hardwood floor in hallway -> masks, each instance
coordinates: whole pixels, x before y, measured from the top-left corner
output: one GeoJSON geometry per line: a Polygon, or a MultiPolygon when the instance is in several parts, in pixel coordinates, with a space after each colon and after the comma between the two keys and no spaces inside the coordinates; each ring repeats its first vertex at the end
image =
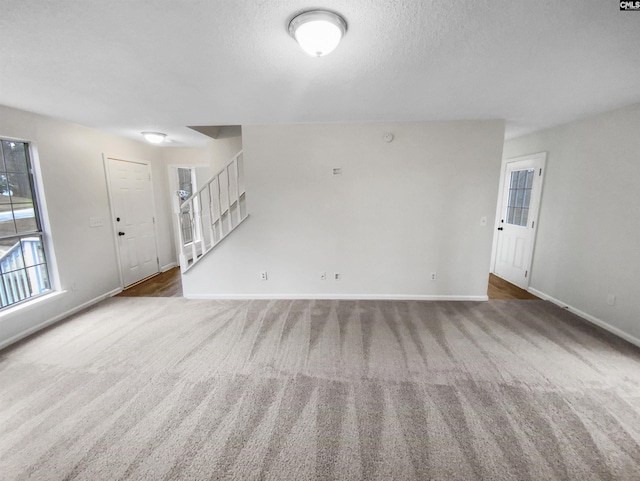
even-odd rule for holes
{"type": "Polygon", "coordinates": [[[489,275],[489,281],[487,294],[490,300],[540,300],[538,297],[526,291],[491,273],[489,275]]]}
{"type": "Polygon", "coordinates": [[[181,278],[179,266],[156,275],[130,287],[120,293],[115,297],[183,297],[181,278]]]}

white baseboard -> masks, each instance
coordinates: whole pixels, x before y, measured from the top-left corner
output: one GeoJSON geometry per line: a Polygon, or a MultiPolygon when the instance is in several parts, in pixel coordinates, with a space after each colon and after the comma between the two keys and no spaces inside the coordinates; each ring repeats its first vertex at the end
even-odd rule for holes
{"type": "Polygon", "coordinates": [[[640,340],[634,336],[598,318],[565,303],[533,288],[529,288],[528,291],[542,299],[549,301],[591,323],[598,326],[623,339],[639,347],[640,347],[640,340]]]}
{"type": "Polygon", "coordinates": [[[431,301],[489,301],[487,296],[432,295],[397,295],[393,294],[389,295],[363,294],[209,294],[205,295],[195,294],[193,295],[185,294],[186,299],[201,300],[245,300],[258,299],[265,300],[288,299],[313,300],[317,299],[328,300],[408,300],[431,301]]]}
{"type": "Polygon", "coordinates": [[[88,301],[80,305],[66,311],[48,320],[43,322],[7,339],[0,342],[0,350],[18,341],[35,333],[40,330],[45,328],[97,303],[107,298],[122,292],[122,288],[118,288],[88,301]]]}
{"type": "Polygon", "coordinates": [[[90,301],[92,305],[103,300],[107,298],[112,297],[124,291],[122,287],[117,287],[119,288],[114,289],[103,295],[96,298],[97,300],[90,301]]]}
{"type": "Polygon", "coordinates": [[[177,262],[173,262],[161,267],[161,272],[165,272],[173,268],[178,266],[177,262]]]}

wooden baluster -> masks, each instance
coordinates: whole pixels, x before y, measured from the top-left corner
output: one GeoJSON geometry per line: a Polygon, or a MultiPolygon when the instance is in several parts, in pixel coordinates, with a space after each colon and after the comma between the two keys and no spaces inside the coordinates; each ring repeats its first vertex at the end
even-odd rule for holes
{"type": "Polygon", "coordinates": [[[192,238],[191,247],[192,245],[192,262],[195,262],[197,259],[196,236],[196,232],[195,227],[196,223],[194,208],[194,197],[188,200],[189,206],[189,211],[190,223],[192,238]]]}
{"type": "Polygon", "coordinates": [[[188,263],[186,259],[185,242],[183,231],[184,226],[183,226],[182,203],[180,197],[176,196],[174,199],[174,212],[177,217],[178,234],[180,265],[183,271],[188,267],[188,263]]]}
{"type": "Polygon", "coordinates": [[[196,196],[196,200],[195,200],[197,208],[196,215],[198,223],[197,226],[197,230],[200,236],[199,242],[200,244],[200,255],[204,255],[206,251],[206,247],[204,231],[204,226],[202,217],[202,191],[199,191],[196,196]]]}
{"type": "Polygon", "coordinates": [[[237,224],[239,224],[243,219],[241,208],[241,202],[240,179],[240,168],[239,161],[240,153],[234,158],[235,166],[235,181],[236,185],[237,207],[237,217],[238,221],[237,224]]]}
{"type": "Polygon", "coordinates": [[[223,220],[223,216],[222,203],[221,192],[220,175],[217,175],[216,177],[218,189],[218,203],[220,210],[220,219],[219,223],[220,227],[220,240],[225,236],[223,220]]]}
{"type": "Polygon", "coordinates": [[[209,200],[208,204],[209,212],[209,230],[211,243],[209,248],[212,248],[216,243],[214,235],[214,217],[213,200],[213,196],[211,190],[211,183],[208,183],[206,188],[208,193],[209,200]]]}
{"type": "Polygon", "coordinates": [[[235,227],[233,221],[232,211],[231,192],[231,188],[229,170],[229,166],[232,164],[228,164],[225,169],[226,173],[227,189],[228,213],[229,225],[229,232],[235,227]]]}

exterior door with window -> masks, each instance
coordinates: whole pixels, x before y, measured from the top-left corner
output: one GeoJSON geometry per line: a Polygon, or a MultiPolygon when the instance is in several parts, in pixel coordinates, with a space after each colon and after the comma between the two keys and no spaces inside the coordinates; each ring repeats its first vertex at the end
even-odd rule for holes
{"type": "Polygon", "coordinates": [[[110,182],[111,201],[121,270],[124,288],[159,272],[159,268],[154,220],[154,209],[151,178],[149,164],[108,158],[108,167],[110,182]]]}
{"type": "Polygon", "coordinates": [[[494,273],[500,277],[524,289],[528,289],[537,225],[537,221],[546,156],[546,152],[508,161],[502,187],[501,206],[497,236],[497,244],[494,268],[494,273]]]}

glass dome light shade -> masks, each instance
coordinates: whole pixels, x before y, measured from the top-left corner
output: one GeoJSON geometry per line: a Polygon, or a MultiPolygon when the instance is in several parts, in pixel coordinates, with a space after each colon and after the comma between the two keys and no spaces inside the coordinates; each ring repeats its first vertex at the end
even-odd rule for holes
{"type": "Polygon", "coordinates": [[[326,55],[330,53],[335,49],[346,32],[346,23],[343,18],[334,13],[326,11],[309,11],[301,14],[293,18],[289,25],[289,33],[300,45],[303,50],[311,56],[318,57],[326,55]]]}
{"type": "Polygon", "coordinates": [[[153,144],[158,144],[162,143],[165,139],[166,138],[166,134],[157,132],[143,132],[141,133],[147,141],[153,144]]]}

